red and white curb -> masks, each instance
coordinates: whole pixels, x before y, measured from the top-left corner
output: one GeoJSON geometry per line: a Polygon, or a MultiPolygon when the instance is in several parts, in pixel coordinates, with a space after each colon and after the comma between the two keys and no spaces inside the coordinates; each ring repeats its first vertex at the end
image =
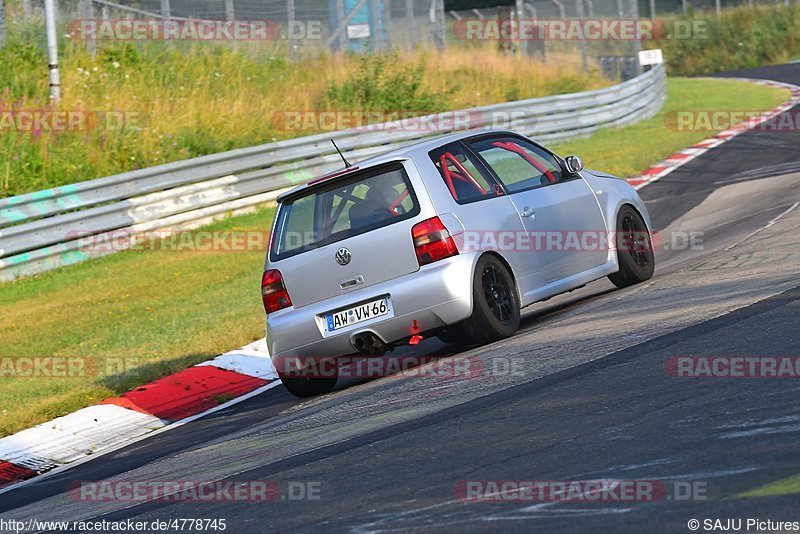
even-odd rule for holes
{"type": "Polygon", "coordinates": [[[97,405],[91,406],[4,438],[0,439],[0,493],[6,492],[24,482],[45,473],[68,468],[96,456],[125,446],[156,432],[185,423],[244,400],[280,384],[266,346],[265,339],[261,339],[248,345],[151,383],[137,387],[118,397],[107,399],[97,405]]]}
{"type": "Polygon", "coordinates": [[[800,86],[775,81],[744,78],[725,78],[727,79],[750,82],[756,84],[789,89],[791,93],[790,99],[773,109],[746,120],[729,129],[722,131],[711,137],[673,154],[664,160],[646,169],[639,177],[627,179],[628,183],[639,189],[660,179],[685,164],[710,150],[723,144],[744,132],[748,131],[800,104],[800,86]]]}
{"type": "MultiPolygon", "coordinates": [[[[266,346],[266,341],[263,339],[151,383],[133,389],[122,395],[4,438],[0,439],[0,494],[8,491],[39,475],[61,471],[159,432],[176,427],[257,395],[280,384],[266,346]]],[[[800,86],[764,80],[742,79],[754,83],[791,89],[791,99],[768,112],[715,135],[673,155],[648,169],[640,177],[627,180],[638,189],[655,181],[709,150],[800,104],[800,86]]]]}

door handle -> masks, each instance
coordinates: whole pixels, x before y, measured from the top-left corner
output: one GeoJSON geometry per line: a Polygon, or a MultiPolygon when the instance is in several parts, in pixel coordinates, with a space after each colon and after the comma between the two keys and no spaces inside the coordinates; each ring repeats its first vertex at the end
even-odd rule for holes
{"type": "Polygon", "coordinates": [[[522,218],[534,218],[535,216],[535,211],[531,208],[527,207],[526,206],[520,214],[522,218]]]}
{"type": "Polygon", "coordinates": [[[344,280],[340,282],[340,288],[343,290],[347,289],[356,285],[362,284],[364,282],[364,278],[361,274],[355,277],[350,279],[344,280]]]}

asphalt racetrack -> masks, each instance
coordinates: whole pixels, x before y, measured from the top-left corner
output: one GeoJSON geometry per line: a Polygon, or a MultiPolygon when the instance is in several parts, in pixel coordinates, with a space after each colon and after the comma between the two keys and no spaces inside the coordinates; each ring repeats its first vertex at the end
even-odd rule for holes
{"type": "MultiPolygon", "coordinates": [[[[465,350],[430,339],[413,350],[427,354],[450,354],[479,372],[447,375],[396,375],[375,380],[350,381],[331,394],[301,402],[278,387],[258,397],[0,496],[2,519],[148,521],[184,518],[226,519],[227,532],[362,532],[395,531],[688,532],[696,519],[702,532],[710,521],[746,520],[800,522],[800,446],[800,379],[794,378],[676,377],[675,362],[682,357],[798,357],[800,349],[800,131],[750,131],[734,138],[641,190],[662,238],[655,277],[647,283],[617,291],[606,279],[527,309],[519,335],[500,343],[465,350]],[[86,502],[67,497],[66,488],[75,481],[190,480],[274,480],[283,495],[272,502],[86,502]],[[468,496],[490,495],[491,481],[584,481],[588,480],[646,482],[665,490],[655,498],[626,498],[613,489],[601,498],[527,498],[522,492],[479,502],[468,496]],[[702,238],[689,248],[684,240],[693,234],[702,238]]],[[[800,63],[729,73],[800,84],[800,63]]]]}

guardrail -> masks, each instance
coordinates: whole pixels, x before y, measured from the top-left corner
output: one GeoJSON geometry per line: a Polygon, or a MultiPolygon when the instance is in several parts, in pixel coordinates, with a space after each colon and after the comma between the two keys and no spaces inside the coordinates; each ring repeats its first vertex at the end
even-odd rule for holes
{"type": "MultiPolygon", "coordinates": [[[[281,191],[337,168],[342,163],[329,140],[334,139],[351,161],[386,152],[450,130],[411,131],[398,122],[364,128],[319,134],[206,156],[7,198],[0,200],[0,280],[8,280],[72,264],[113,251],[85,248],[85,238],[92,235],[95,242],[123,229],[130,234],[161,230],[179,231],[200,226],[230,213],[236,213],[274,200],[281,191]]],[[[618,85],[598,90],[491,105],[468,110],[470,127],[507,127],[545,142],[587,135],[599,129],[624,125],[652,116],[660,109],[666,94],[666,77],[663,64],[646,73],[618,85]]],[[[446,122],[434,120],[451,114],[429,116],[433,124],[446,122]]]]}

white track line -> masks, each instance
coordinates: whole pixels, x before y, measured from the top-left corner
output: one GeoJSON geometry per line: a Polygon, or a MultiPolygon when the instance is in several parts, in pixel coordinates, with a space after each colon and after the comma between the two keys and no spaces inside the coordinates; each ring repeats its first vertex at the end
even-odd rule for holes
{"type": "Polygon", "coordinates": [[[785,211],[770,221],[764,226],[754,231],[750,234],[741,240],[725,248],[724,250],[728,251],[732,249],[756,235],[762,231],[769,228],[779,221],[782,217],[786,215],[792,211],[800,205],[800,202],[796,202],[785,211]]]}
{"type": "Polygon", "coordinates": [[[771,80],[742,78],[721,78],[731,80],[744,81],[761,85],[784,88],[791,91],[791,98],[771,110],[761,113],[758,117],[740,123],[733,127],[718,133],[711,137],[696,143],[691,147],[682,150],[649,167],[639,177],[626,179],[629,183],[633,181],[635,189],[640,189],[660,179],[712,149],[720,146],[741,134],[751,130],[761,124],[787,111],[800,104],[800,86],[771,80]]]}

